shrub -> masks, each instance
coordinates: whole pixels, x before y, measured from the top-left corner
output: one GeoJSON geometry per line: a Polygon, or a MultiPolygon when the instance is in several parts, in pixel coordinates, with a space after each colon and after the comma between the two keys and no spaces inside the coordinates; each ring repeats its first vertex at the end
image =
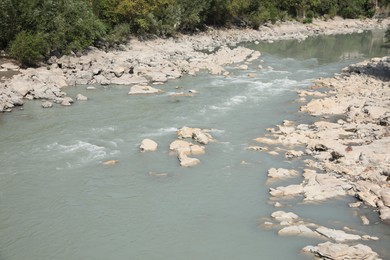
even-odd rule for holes
{"type": "Polygon", "coordinates": [[[47,43],[42,33],[38,33],[34,34],[24,31],[23,31],[16,35],[15,40],[11,43],[10,50],[10,54],[25,66],[35,66],[38,62],[42,60],[43,56],[47,53],[47,43]]]}
{"type": "Polygon", "coordinates": [[[115,44],[123,43],[127,41],[129,36],[131,32],[131,29],[130,24],[126,23],[123,23],[116,25],[107,36],[105,39],[110,46],[114,45],[115,44]]]}

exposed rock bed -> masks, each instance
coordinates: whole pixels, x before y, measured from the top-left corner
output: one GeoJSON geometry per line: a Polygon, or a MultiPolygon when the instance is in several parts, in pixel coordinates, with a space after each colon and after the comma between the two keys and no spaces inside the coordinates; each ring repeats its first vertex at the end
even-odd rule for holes
{"type": "MultiPolygon", "coordinates": [[[[13,107],[23,105],[24,99],[44,99],[61,104],[65,95],[63,88],[67,86],[82,85],[104,85],[113,84],[142,86],[135,89],[130,89],[129,94],[142,94],[143,86],[154,83],[161,84],[170,79],[178,78],[185,74],[195,75],[201,71],[207,71],[213,74],[221,74],[228,75],[223,66],[235,64],[242,69],[246,69],[248,64],[259,57],[261,53],[242,47],[235,47],[237,43],[252,41],[271,41],[289,39],[304,39],[310,36],[322,34],[338,34],[360,32],[367,30],[385,28],[390,24],[390,19],[386,19],[379,22],[373,19],[361,20],[344,20],[339,17],[329,21],[315,20],[312,24],[307,25],[296,22],[285,22],[261,26],[259,30],[243,29],[215,30],[210,28],[207,32],[200,33],[193,36],[179,35],[175,38],[140,41],[134,38],[126,45],[122,45],[118,50],[107,52],[90,47],[86,54],[80,57],[75,55],[50,58],[47,66],[35,69],[24,70],[10,63],[3,64],[0,71],[16,71],[20,72],[12,78],[0,83],[0,111],[11,111],[13,107]]],[[[148,90],[153,90],[150,86],[148,90]]],[[[155,93],[160,93],[157,89],[155,93]]]]}
{"type": "MultiPolygon", "coordinates": [[[[304,151],[298,157],[305,156],[305,163],[307,167],[302,174],[304,180],[299,184],[270,188],[271,201],[297,196],[302,196],[304,202],[319,202],[331,198],[348,195],[355,197],[366,205],[379,212],[382,221],[390,221],[390,71],[390,57],[372,59],[343,69],[343,73],[331,78],[320,79],[314,82],[310,90],[299,90],[298,94],[302,97],[313,96],[312,100],[301,107],[301,111],[305,112],[317,117],[318,121],[312,124],[299,124],[289,121],[284,121],[282,125],[268,129],[270,133],[255,140],[265,145],[283,145],[286,150],[297,149],[304,151]],[[319,88],[326,90],[322,93],[318,92],[319,88]]],[[[360,244],[352,246],[342,244],[324,243],[314,247],[305,248],[305,252],[312,252],[321,257],[328,259],[378,259],[378,255],[369,248],[360,244]]],[[[343,242],[349,240],[359,240],[367,237],[337,231],[323,227],[317,227],[315,233],[337,242],[343,242]]],[[[284,224],[290,228],[280,230],[279,234],[311,235],[313,231],[301,221],[284,220],[284,224]]],[[[270,179],[279,171],[278,177],[283,177],[293,170],[283,169],[277,170],[269,169],[270,179]]],[[[369,225],[369,221],[365,216],[361,216],[362,224],[369,225]]],[[[360,207],[362,203],[351,203],[350,207],[360,207]]],[[[287,157],[291,160],[297,157],[287,157]]]]}

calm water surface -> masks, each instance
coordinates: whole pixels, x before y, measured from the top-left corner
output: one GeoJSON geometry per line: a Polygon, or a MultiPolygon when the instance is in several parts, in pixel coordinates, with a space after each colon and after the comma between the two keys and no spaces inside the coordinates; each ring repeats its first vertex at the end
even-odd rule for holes
{"type": "MultiPolygon", "coordinates": [[[[262,60],[251,65],[248,72],[230,67],[231,77],[202,75],[195,77],[184,77],[162,86],[165,94],[153,96],[127,96],[128,86],[99,87],[93,92],[81,86],[64,90],[71,96],[81,93],[89,97],[88,102],[77,102],[71,107],[55,107],[51,109],[41,109],[39,101],[26,103],[24,110],[0,115],[0,260],[41,259],[230,259],[307,259],[300,252],[302,247],[324,241],[305,238],[279,237],[274,230],[260,228],[261,220],[276,210],[269,202],[268,189],[287,182],[266,183],[267,170],[271,167],[303,168],[299,161],[286,162],[284,158],[246,150],[246,146],[255,144],[253,139],[265,133],[265,129],[281,122],[285,119],[308,122],[314,119],[298,112],[299,104],[294,102],[297,97],[295,89],[308,87],[314,78],[332,76],[345,66],[369,57],[386,55],[389,51],[381,48],[383,32],[311,38],[302,42],[293,41],[244,45],[262,51],[262,60]],[[175,130],[183,126],[210,128],[218,142],[207,145],[206,155],[198,156],[202,164],[193,168],[181,168],[175,156],[169,155],[168,146],[176,137],[175,130]],[[143,138],[150,138],[159,143],[159,151],[152,153],[140,153],[138,147],[143,138]],[[194,89],[200,92],[196,97],[170,97],[169,93],[176,92],[177,85],[184,90],[194,89]],[[101,162],[110,159],[120,160],[116,166],[103,166],[101,162]],[[166,173],[166,177],[151,176],[149,172],[166,173]],[[247,73],[255,73],[255,78],[248,77],[247,73]]],[[[361,212],[346,207],[353,198],[342,198],[317,205],[305,205],[291,201],[283,210],[295,212],[305,219],[333,228],[351,227],[381,238],[378,242],[366,242],[385,258],[390,258],[390,227],[379,223],[377,215],[368,210],[361,212]],[[373,225],[362,227],[358,214],[366,214],[373,225]]],[[[299,177],[289,182],[296,183],[302,181],[299,177]]]]}

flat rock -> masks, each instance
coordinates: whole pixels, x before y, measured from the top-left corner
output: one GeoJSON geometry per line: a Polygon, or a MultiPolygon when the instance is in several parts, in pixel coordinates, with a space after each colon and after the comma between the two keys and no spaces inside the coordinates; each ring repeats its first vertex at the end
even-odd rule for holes
{"type": "Polygon", "coordinates": [[[155,94],[162,93],[163,91],[159,89],[154,88],[150,86],[137,85],[130,87],[129,95],[142,94],[155,94]]]}
{"type": "Polygon", "coordinates": [[[348,259],[358,259],[373,260],[380,259],[378,254],[373,251],[370,247],[361,244],[353,245],[355,246],[350,246],[346,244],[333,243],[329,242],[318,244],[318,246],[308,246],[303,249],[304,252],[309,252],[313,253],[318,256],[319,256],[323,259],[343,260],[348,259]]]}
{"type": "Polygon", "coordinates": [[[304,225],[291,225],[293,226],[289,226],[285,227],[278,231],[278,234],[281,235],[297,235],[308,236],[312,237],[313,236],[317,236],[318,234],[306,226],[304,225]]]}
{"type": "Polygon", "coordinates": [[[336,242],[340,242],[357,240],[361,240],[363,238],[359,235],[349,234],[341,230],[330,229],[325,227],[320,227],[315,230],[318,232],[318,233],[328,238],[335,240],[336,242]]]}
{"type": "Polygon", "coordinates": [[[295,176],[299,173],[298,172],[294,170],[290,170],[281,168],[275,169],[277,168],[272,168],[268,170],[268,177],[273,178],[286,178],[295,176]]]}

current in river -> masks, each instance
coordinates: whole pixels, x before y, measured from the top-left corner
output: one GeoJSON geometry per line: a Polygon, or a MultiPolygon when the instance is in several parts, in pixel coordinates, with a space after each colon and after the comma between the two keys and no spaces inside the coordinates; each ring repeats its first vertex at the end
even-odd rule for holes
{"type": "MultiPolygon", "coordinates": [[[[279,237],[275,229],[267,230],[261,226],[262,222],[278,209],[269,203],[268,188],[293,183],[301,183],[301,177],[286,181],[267,183],[267,170],[272,167],[292,168],[302,171],[304,166],[301,161],[286,161],[283,155],[277,156],[247,150],[248,145],[256,145],[254,139],[266,133],[266,128],[279,124],[285,119],[311,123],[315,119],[300,112],[295,89],[309,88],[315,78],[332,76],[346,66],[370,57],[389,55],[389,50],[382,47],[384,32],[367,32],[360,34],[313,37],[301,42],[289,41],[243,45],[261,52],[262,56],[245,71],[229,66],[230,77],[208,75],[186,76],[163,85],[164,94],[151,96],[127,96],[129,86],[99,86],[91,92],[84,86],[63,89],[73,98],[79,93],[88,97],[88,101],[75,103],[72,107],[41,108],[40,101],[28,101],[23,109],[0,115],[0,260],[38,260],[157,259],[166,260],[311,259],[300,252],[305,245],[317,245],[325,240],[295,237],[279,237]],[[183,126],[212,129],[210,133],[217,141],[206,146],[206,154],[197,156],[202,163],[192,168],[180,167],[177,158],[169,153],[169,144],[176,139],[176,130],[183,126]],[[157,152],[143,153],[139,152],[139,143],[148,137],[159,144],[157,152]],[[171,97],[170,93],[191,90],[199,91],[194,97],[171,97]],[[111,166],[101,165],[104,160],[119,160],[118,164],[111,166]]],[[[379,241],[365,242],[385,259],[390,257],[390,227],[380,223],[378,215],[369,209],[357,211],[346,206],[355,199],[346,197],[314,205],[302,204],[300,199],[288,202],[282,210],[294,212],[305,219],[332,228],[348,227],[379,237],[379,241]],[[362,226],[359,216],[363,212],[372,221],[370,226],[362,226]]]]}

